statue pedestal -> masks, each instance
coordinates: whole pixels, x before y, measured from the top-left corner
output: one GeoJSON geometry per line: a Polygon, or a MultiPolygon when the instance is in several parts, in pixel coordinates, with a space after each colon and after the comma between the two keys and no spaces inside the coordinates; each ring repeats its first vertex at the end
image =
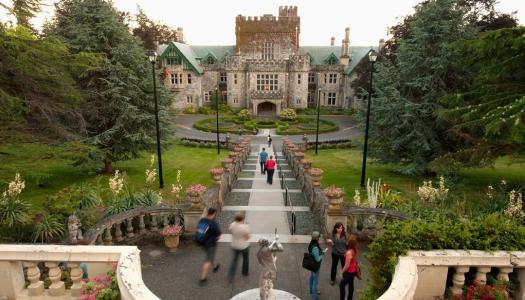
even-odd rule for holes
{"type": "MultiPolygon", "coordinates": [[[[248,290],[240,293],[231,298],[230,300],[260,300],[260,295],[259,288],[255,288],[255,289],[248,290]]],[[[278,290],[273,290],[274,293],[276,297],[275,299],[278,300],[300,300],[300,298],[290,293],[284,291],[278,290]]]]}

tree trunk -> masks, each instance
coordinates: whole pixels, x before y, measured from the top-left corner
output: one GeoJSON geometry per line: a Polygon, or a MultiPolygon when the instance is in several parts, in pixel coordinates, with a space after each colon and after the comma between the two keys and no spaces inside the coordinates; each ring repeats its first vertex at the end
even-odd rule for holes
{"type": "Polygon", "coordinates": [[[105,165],[104,169],[104,173],[108,173],[110,174],[114,173],[113,164],[112,166],[112,161],[111,159],[106,157],[104,160],[104,165],[105,165]]]}

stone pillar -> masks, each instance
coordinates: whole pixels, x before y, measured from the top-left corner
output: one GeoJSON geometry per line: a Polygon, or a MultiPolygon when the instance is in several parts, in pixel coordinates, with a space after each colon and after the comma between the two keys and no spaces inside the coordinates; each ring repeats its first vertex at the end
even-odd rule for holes
{"type": "Polygon", "coordinates": [[[61,296],[65,294],[65,286],[64,282],[61,281],[62,270],[58,267],[58,263],[56,262],[46,262],[45,264],[49,269],[49,279],[51,280],[51,284],[48,289],[48,291],[49,295],[54,297],[57,296],[61,296]]]}
{"type": "Polygon", "coordinates": [[[185,211],[184,212],[184,219],[185,231],[184,229],[185,234],[189,234],[191,235],[195,233],[197,229],[197,225],[200,219],[205,215],[205,211],[202,209],[190,209],[185,211]]]}
{"type": "MultiPolygon", "coordinates": [[[[18,299],[19,294],[24,289],[25,281],[24,276],[23,267],[21,262],[11,261],[0,261],[0,299],[18,299]]],[[[42,282],[40,280],[41,286],[41,293],[45,290],[42,282]]],[[[28,280],[29,278],[29,273],[30,269],[28,269],[28,280]]],[[[40,273],[38,270],[38,276],[40,273]]],[[[28,289],[29,290],[31,286],[29,286],[28,289]]]]}
{"type": "Polygon", "coordinates": [[[80,297],[84,283],[82,281],[83,272],[79,262],[69,262],[67,267],[70,267],[71,272],[70,270],[71,279],[73,283],[71,287],[70,286],[71,296],[77,297],[80,297]]]}
{"type": "Polygon", "coordinates": [[[480,266],[476,267],[476,274],[475,279],[478,283],[482,284],[486,284],[487,280],[487,273],[489,273],[491,269],[491,267],[478,267],[480,266]]]}
{"type": "MultiPolygon", "coordinates": [[[[525,284],[520,284],[519,290],[516,291],[514,295],[515,298],[513,299],[520,300],[525,300],[525,284]]],[[[525,283],[525,268],[516,268],[515,271],[517,275],[517,278],[518,282],[523,283],[525,283]]]]}
{"type": "Polygon", "coordinates": [[[469,271],[469,267],[467,266],[462,266],[460,267],[455,267],[455,273],[454,273],[452,281],[453,281],[453,286],[451,287],[451,291],[452,295],[461,295],[462,293],[462,289],[465,283],[465,275],[463,275],[469,271]]]}
{"type": "Polygon", "coordinates": [[[27,277],[30,284],[27,288],[28,290],[28,295],[31,296],[39,296],[43,294],[44,290],[44,285],[43,281],[40,281],[40,270],[38,267],[36,262],[24,262],[24,266],[27,267],[27,277]]]}

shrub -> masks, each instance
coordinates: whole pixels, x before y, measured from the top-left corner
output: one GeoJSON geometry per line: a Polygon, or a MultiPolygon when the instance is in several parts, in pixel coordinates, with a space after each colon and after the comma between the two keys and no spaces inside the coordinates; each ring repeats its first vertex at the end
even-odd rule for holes
{"type": "Polygon", "coordinates": [[[242,109],[238,114],[238,116],[240,120],[245,120],[243,121],[249,120],[251,116],[251,112],[247,109],[242,109]]]}
{"type": "Polygon", "coordinates": [[[406,221],[396,221],[384,226],[381,235],[375,237],[369,246],[370,252],[366,255],[371,265],[370,270],[371,281],[365,289],[365,299],[376,299],[385,292],[390,284],[398,257],[406,254],[408,250],[459,249],[472,249],[490,251],[499,250],[506,251],[525,250],[525,227],[510,220],[500,213],[495,213],[476,219],[464,219],[458,215],[446,214],[436,214],[429,220],[417,219],[406,221]]]}
{"type": "Polygon", "coordinates": [[[198,113],[200,114],[211,115],[216,113],[215,110],[208,106],[201,106],[200,108],[199,106],[198,113]]]}
{"type": "Polygon", "coordinates": [[[188,105],[184,110],[183,112],[186,114],[195,114],[196,112],[195,107],[192,105],[188,105]]]}
{"type": "Polygon", "coordinates": [[[290,108],[289,108],[282,110],[280,113],[280,118],[284,120],[293,120],[297,119],[297,115],[294,109],[290,108]]]}

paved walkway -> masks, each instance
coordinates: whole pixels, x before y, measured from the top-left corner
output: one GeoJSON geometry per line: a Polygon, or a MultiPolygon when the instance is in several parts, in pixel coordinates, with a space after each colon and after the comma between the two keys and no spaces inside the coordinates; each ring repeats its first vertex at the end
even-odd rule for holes
{"type": "MultiPolygon", "coordinates": [[[[304,300],[309,298],[309,280],[310,272],[301,267],[302,258],[310,239],[310,233],[314,230],[319,230],[318,217],[311,212],[307,202],[287,164],[281,157],[281,141],[279,137],[274,138],[275,147],[268,149],[265,136],[252,139],[251,154],[231,192],[225,201],[225,205],[218,216],[218,221],[224,233],[221,237],[216,260],[222,265],[217,274],[210,274],[208,284],[200,289],[198,282],[200,268],[204,258],[204,252],[190,240],[182,242],[179,250],[175,253],[167,253],[161,245],[150,245],[142,247],[143,277],[147,286],[162,299],[201,299],[226,300],[241,292],[257,287],[259,274],[261,270],[256,257],[258,246],[256,242],[263,237],[272,241],[276,229],[284,248],[284,253],[277,254],[277,283],[275,288],[289,292],[304,300]],[[231,235],[226,233],[228,227],[237,213],[244,213],[252,231],[250,257],[250,275],[245,277],[240,274],[240,263],[235,282],[230,284],[227,279],[227,273],[233,255],[230,249],[231,235]],[[277,154],[277,164],[284,169],[285,183],[290,189],[290,199],[297,217],[296,235],[292,235],[290,231],[292,207],[284,205],[284,196],[276,170],[273,185],[266,184],[266,177],[260,173],[257,154],[263,147],[267,148],[271,156],[277,154]]],[[[338,287],[329,285],[331,259],[329,251],[322,263],[319,287],[322,299],[338,299],[339,295],[338,287]]],[[[362,256],[367,250],[365,245],[360,245],[360,262],[366,267],[366,261],[362,256]]],[[[356,280],[357,289],[363,286],[363,282],[356,280]]],[[[322,244],[322,248],[327,246],[322,244]]]]}

